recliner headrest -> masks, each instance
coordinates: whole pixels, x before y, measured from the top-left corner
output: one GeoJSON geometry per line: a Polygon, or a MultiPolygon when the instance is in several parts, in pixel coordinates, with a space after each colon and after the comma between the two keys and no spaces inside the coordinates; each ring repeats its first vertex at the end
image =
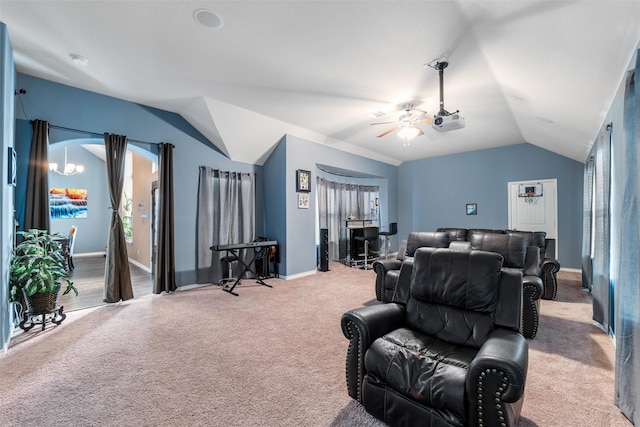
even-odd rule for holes
{"type": "Polygon", "coordinates": [[[406,256],[413,257],[417,249],[421,247],[426,247],[447,248],[449,245],[449,234],[442,232],[410,232],[407,242],[406,256]]]}
{"type": "Polygon", "coordinates": [[[426,302],[456,307],[462,309],[489,313],[494,311],[499,289],[499,281],[504,257],[496,253],[481,251],[460,251],[438,248],[419,248],[415,254],[411,282],[411,296],[426,302]]]}
{"type": "Polygon", "coordinates": [[[476,232],[471,235],[471,239],[472,249],[500,253],[504,259],[504,267],[518,268],[520,269],[524,268],[529,240],[528,235],[517,233],[506,234],[494,233],[482,233],[476,232]]]}

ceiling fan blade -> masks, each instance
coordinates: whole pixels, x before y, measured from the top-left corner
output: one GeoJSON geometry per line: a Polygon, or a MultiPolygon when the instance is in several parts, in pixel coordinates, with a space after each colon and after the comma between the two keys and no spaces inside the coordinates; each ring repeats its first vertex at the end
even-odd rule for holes
{"type": "Polygon", "coordinates": [[[380,122],[372,123],[369,125],[373,125],[388,124],[394,124],[399,122],[397,121],[388,121],[386,122],[380,122]]]}
{"type": "Polygon", "coordinates": [[[385,136],[390,133],[396,130],[397,128],[395,127],[393,128],[392,128],[388,130],[377,136],[377,138],[379,138],[385,136]]]}
{"type": "Polygon", "coordinates": [[[419,136],[424,135],[424,132],[422,131],[423,130],[417,127],[419,131],[419,132],[416,136],[416,137],[419,136]]]}
{"type": "Polygon", "coordinates": [[[420,119],[419,123],[424,124],[428,124],[432,123],[432,118],[426,118],[421,120],[420,119]]]}

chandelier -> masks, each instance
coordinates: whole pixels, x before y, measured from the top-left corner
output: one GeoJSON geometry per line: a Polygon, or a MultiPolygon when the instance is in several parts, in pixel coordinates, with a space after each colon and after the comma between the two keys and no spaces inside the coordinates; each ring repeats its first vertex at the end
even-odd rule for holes
{"type": "Polygon", "coordinates": [[[73,175],[77,173],[81,173],[85,170],[83,165],[79,165],[72,163],[67,163],[67,146],[64,149],[64,166],[62,171],[58,170],[58,164],[54,162],[49,163],[49,170],[56,173],[60,175],[67,176],[73,175]]]}

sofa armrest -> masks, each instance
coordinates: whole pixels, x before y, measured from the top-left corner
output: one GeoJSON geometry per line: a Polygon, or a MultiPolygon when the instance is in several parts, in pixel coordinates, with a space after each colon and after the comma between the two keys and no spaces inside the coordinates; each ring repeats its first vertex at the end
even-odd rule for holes
{"type": "Polygon", "coordinates": [[[404,323],[405,311],[402,305],[391,303],[367,306],[347,311],[341,318],[341,326],[344,336],[350,340],[346,358],[346,377],[348,392],[352,398],[362,402],[362,381],[366,373],[364,365],[364,357],[371,344],[374,340],[399,327],[404,323]]]}
{"type": "Polygon", "coordinates": [[[384,301],[385,281],[388,271],[393,270],[400,270],[402,263],[402,261],[394,259],[386,259],[382,260],[378,260],[374,261],[372,267],[376,275],[375,287],[376,299],[379,301],[384,301]]]}
{"type": "Polygon", "coordinates": [[[470,400],[469,410],[469,419],[477,419],[479,425],[498,425],[517,426],[523,398],[528,367],[528,345],[525,339],[519,333],[498,328],[491,335],[481,348],[470,365],[465,387],[470,400]]]}
{"type": "Polygon", "coordinates": [[[560,265],[558,261],[554,259],[545,259],[542,264],[543,292],[542,298],[549,300],[555,300],[557,293],[557,278],[556,273],[560,270],[560,265]]]}

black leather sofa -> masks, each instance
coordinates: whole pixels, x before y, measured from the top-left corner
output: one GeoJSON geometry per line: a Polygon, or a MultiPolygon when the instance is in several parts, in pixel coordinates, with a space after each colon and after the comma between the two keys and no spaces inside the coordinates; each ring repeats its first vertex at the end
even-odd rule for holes
{"type": "Polygon", "coordinates": [[[522,279],[520,271],[502,268],[503,256],[492,252],[422,247],[414,252],[415,258],[410,261],[413,272],[409,281],[398,281],[398,293],[408,296],[405,304],[393,302],[362,307],[344,313],[341,320],[342,330],[349,343],[346,359],[346,381],[349,395],[361,403],[367,411],[390,426],[517,426],[522,406],[528,366],[528,344],[519,332],[522,289],[522,279]]]}

